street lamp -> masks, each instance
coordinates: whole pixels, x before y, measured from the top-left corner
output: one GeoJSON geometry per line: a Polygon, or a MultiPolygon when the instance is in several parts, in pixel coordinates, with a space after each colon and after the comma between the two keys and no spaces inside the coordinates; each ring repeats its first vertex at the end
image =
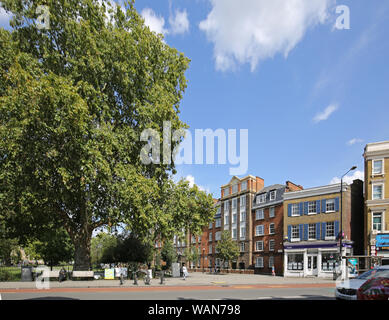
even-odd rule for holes
{"type": "Polygon", "coordinates": [[[205,248],[203,247],[202,251],[203,249],[203,274],[205,271],[205,248]]]}
{"type": "Polygon", "coordinates": [[[342,248],[343,230],[343,218],[342,214],[343,208],[343,195],[342,197],[343,191],[343,178],[351,171],[355,170],[357,167],[358,166],[354,166],[348,170],[341,178],[341,192],[340,190],[341,197],[340,217],[340,247],[339,251],[340,257],[340,264],[342,261],[342,248]]]}

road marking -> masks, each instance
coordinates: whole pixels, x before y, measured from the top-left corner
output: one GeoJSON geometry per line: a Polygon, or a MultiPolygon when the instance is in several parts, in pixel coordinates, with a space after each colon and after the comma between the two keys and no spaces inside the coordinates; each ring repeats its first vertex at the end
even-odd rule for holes
{"type": "Polygon", "coordinates": [[[232,288],[239,289],[251,289],[254,287],[252,286],[235,286],[232,288]]]}
{"type": "Polygon", "coordinates": [[[286,288],[289,286],[281,285],[270,285],[267,287],[272,288],[286,288]]]}

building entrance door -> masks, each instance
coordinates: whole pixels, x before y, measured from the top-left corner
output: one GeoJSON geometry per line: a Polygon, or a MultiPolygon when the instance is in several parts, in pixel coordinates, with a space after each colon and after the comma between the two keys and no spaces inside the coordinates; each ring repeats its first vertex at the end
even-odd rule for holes
{"type": "Polygon", "coordinates": [[[308,258],[307,265],[307,275],[310,276],[317,276],[318,272],[317,263],[317,255],[314,255],[310,254],[306,257],[308,258]]]}

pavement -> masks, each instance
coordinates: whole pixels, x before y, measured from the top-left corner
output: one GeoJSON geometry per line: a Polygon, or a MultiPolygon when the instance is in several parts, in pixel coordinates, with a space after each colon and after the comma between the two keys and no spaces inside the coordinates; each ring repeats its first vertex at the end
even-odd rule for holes
{"type": "MultiPolygon", "coordinates": [[[[53,281],[49,283],[50,289],[71,288],[144,288],[179,287],[183,287],[188,289],[196,287],[226,287],[239,285],[243,286],[275,288],[298,287],[335,287],[336,281],[331,279],[313,278],[298,278],[284,277],[265,275],[224,274],[213,274],[198,272],[191,272],[185,281],[183,278],[165,278],[164,284],[160,284],[160,278],[151,279],[151,285],[145,285],[144,280],[138,280],[138,285],[134,285],[132,280],[125,280],[122,286],[119,280],[97,280],[77,281],[67,280],[63,282],[53,281]]],[[[37,289],[35,281],[29,282],[20,282],[0,282],[0,292],[11,290],[30,289],[37,289]]]]}

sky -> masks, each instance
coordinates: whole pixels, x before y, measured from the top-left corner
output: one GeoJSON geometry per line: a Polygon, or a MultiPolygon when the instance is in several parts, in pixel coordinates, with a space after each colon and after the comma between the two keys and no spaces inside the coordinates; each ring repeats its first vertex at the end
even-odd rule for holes
{"type": "MultiPolygon", "coordinates": [[[[357,170],[346,176],[347,183],[356,178],[363,178],[363,154],[366,143],[389,140],[389,69],[388,58],[389,2],[380,0],[206,0],[136,0],[135,7],[152,31],[163,34],[165,43],[183,53],[191,60],[186,76],[188,83],[180,108],[180,118],[188,125],[193,136],[196,129],[211,129],[236,130],[238,139],[240,130],[248,129],[248,170],[240,178],[250,174],[265,179],[265,186],[292,181],[307,188],[339,182],[342,175],[356,164],[357,170]]],[[[176,179],[183,177],[219,198],[221,185],[228,183],[232,177],[230,170],[234,165],[228,162],[224,164],[178,164],[176,179]]],[[[0,26],[4,26],[8,17],[0,10],[0,26]]]]}

